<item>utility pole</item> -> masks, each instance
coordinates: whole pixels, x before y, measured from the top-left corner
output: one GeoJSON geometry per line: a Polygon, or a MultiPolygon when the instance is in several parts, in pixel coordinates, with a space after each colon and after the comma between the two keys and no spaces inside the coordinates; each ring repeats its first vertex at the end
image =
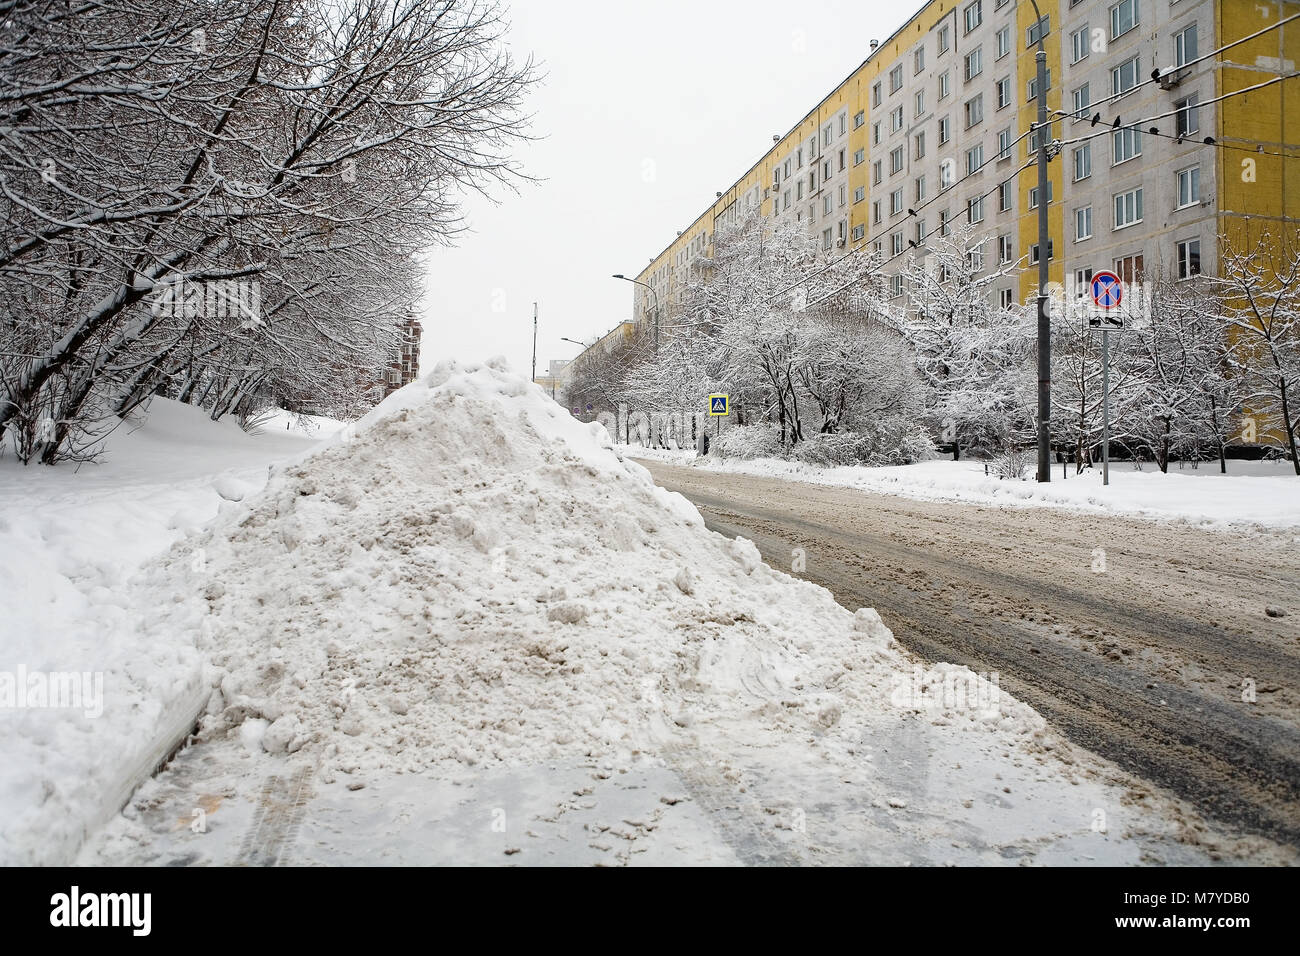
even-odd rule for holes
{"type": "Polygon", "coordinates": [[[1042,483],[1050,482],[1050,390],[1051,330],[1047,296],[1049,240],[1048,211],[1048,138],[1051,130],[1047,120],[1046,86],[1047,58],[1044,43],[1043,19],[1035,0],[1031,0],[1037,20],[1037,42],[1036,61],[1037,105],[1038,241],[1039,260],[1038,265],[1037,327],[1038,381],[1037,480],[1042,483]]]}
{"type": "Polygon", "coordinates": [[[537,303],[534,301],[534,328],[532,358],[532,380],[536,380],[536,352],[538,325],[538,312],[537,303]]]}

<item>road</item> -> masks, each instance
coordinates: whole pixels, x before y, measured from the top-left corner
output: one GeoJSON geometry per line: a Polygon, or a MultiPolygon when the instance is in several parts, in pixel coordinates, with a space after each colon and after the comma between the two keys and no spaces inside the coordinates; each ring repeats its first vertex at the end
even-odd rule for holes
{"type": "Polygon", "coordinates": [[[929,661],[949,661],[999,675],[1001,687],[1030,704],[1075,742],[1193,803],[1206,816],[1300,847],[1300,544],[1294,534],[1235,533],[1116,517],[1098,517],[1045,508],[997,508],[924,501],[791,481],[722,473],[642,460],[660,485],[689,497],[715,532],[752,539],[768,563],[823,585],[847,608],[875,607],[903,645],[929,661]],[[1290,611],[1284,618],[1266,615],[1269,605],[1290,611]]]}

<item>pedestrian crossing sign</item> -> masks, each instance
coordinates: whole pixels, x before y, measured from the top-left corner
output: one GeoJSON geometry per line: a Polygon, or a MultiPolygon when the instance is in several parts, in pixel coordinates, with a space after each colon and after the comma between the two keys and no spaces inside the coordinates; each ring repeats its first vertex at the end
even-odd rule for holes
{"type": "Polygon", "coordinates": [[[727,416],[729,413],[729,396],[726,394],[712,394],[709,396],[710,404],[710,416],[727,416]]]}

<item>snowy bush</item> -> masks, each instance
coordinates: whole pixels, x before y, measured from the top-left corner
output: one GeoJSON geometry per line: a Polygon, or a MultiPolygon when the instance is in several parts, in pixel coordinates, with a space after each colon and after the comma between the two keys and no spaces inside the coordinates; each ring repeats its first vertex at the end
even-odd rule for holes
{"type": "Polygon", "coordinates": [[[869,430],[853,432],[819,434],[795,446],[791,451],[791,457],[805,463],[825,466],[854,465],[876,466],[906,464],[932,457],[934,450],[933,445],[923,428],[896,419],[884,422],[869,430]]]}
{"type": "Polygon", "coordinates": [[[773,424],[762,423],[750,425],[737,426],[724,430],[718,440],[717,445],[725,457],[748,459],[774,457],[782,457],[782,450],[779,428],[773,424]]]}
{"type": "Polygon", "coordinates": [[[1004,453],[993,458],[990,462],[990,473],[1001,479],[1009,479],[1022,480],[1026,478],[1035,463],[1033,456],[1027,451],[1016,448],[1012,448],[1004,453]]]}

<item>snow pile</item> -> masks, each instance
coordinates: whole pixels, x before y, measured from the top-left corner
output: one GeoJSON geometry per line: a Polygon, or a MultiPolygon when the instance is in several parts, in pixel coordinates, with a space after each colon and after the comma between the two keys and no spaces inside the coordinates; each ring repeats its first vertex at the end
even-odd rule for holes
{"type": "MultiPolygon", "coordinates": [[[[877,723],[903,713],[891,697],[910,678],[911,663],[874,612],[847,613],[822,588],[769,570],[752,544],[708,532],[690,502],[655,486],[644,468],[616,455],[602,426],[579,424],[533,385],[494,361],[481,366],[446,363],[400,391],[318,453],[275,474],[262,495],[231,508],[208,534],[184,541],[154,576],[167,614],[159,631],[197,635],[214,687],[201,737],[236,736],[271,753],[314,753],[325,782],[372,772],[526,763],[567,757],[602,756],[623,760],[671,749],[676,738],[736,729],[832,750],[850,748],[877,723]]],[[[927,712],[936,723],[957,721],[1012,737],[1041,731],[1042,720],[1028,708],[1006,699],[995,709],[927,712]]]]}
{"type": "Polygon", "coordinates": [[[275,434],[254,439],[229,422],[212,422],[203,410],[158,398],[150,404],[145,422],[127,421],[108,438],[102,463],[50,468],[0,459],[0,684],[0,864],[65,862],[90,829],[112,816],[178,737],[191,728],[207,697],[201,657],[190,634],[154,633],[140,621],[158,617],[157,608],[131,600],[128,584],[133,574],[184,535],[215,517],[224,502],[249,497],[265,482],[268,462],[299,455],[313,446],[301,437],[275,434]]]}

